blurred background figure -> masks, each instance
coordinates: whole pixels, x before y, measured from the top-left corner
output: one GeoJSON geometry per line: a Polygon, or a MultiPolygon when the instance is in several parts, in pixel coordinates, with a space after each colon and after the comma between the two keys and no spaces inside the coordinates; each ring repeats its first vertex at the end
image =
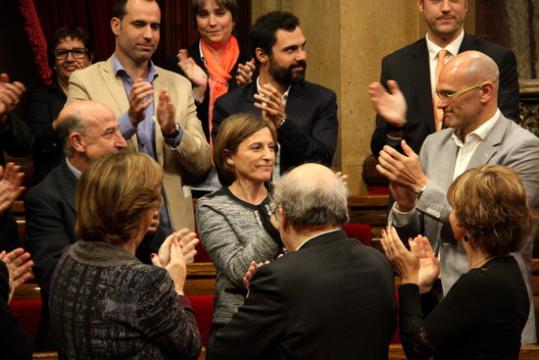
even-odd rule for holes
{"type": "Polygon", "coordinates": [[[53,82],[50,86],[38,88],[32,93],[27,105],[26,120],[34,136],[34,144],[32,152],[34,165],[33,184],[37,184],[45,177],[48,172],[58,165],[63,157],[62,139],[55,132],[53,124],[57,118],[66,101],[69,78],[74,71],[87,67],[93,62],[93,46],[89,36],[83,29],[73,26],[64,26],[57,29],[52,36],[48,44],[48,61],[54,75],[53,82]]]}
{"type": "Polygon", "coordinates": [[[61,358],[70,359],[93,358],[167,359],[171,358],[196,359],[200,349],[200,336],[191,305],[183,290],[186,276],[186,259],[195,255],[194,247],[198,241],[195,234],[184,229],[172,235],[165,241],[157,254],[152,254],[152,261],[155,266],[142,264],[135,256],[136,250],[152,224],[154,213],[160,208],[162,200],[161,191],[163,172],[160,166],[147,155],[133,152],[122,152],[105,156],[94,160],[82,175],[77,188],[76,196],[78,241],[65,251],[56,268],[51,282],[50,305],[51,324],[57,340],[61,358]]]}
{"type": "Polygon", "coordinates": [[[394,228],[390,227],[383,233],[382,246],[401,278],[399,290],[400,312],[400,334],[404,350],[409,358],[420,359],[434,358],[456,359],[497,358],[518,359],[521,342],[521,333],[527,321],[530,305],[524,280],[516,260],[511,254],[521,247],[529,231],[531,215],[522,181],[512,169],[498,165],[485,165],[465,171],[449,188],[447,198],[453,210],[450,215],[451,228],[457,241],[463,246],[467,256],[468,272],[464,273],[439,303],[432,286],[440,272],[440,263],[427,238],[421,235],[409,241],[411,252],[405,248],[394,228]]]}
{"type": "MultiPolygon", "coordinates": [[[[210,143],[210,136],[213,125],[213,110],[215,100],[238,86],[251,82],[255,66],[250,54],[242,49],[233,33],[234,27],[238,17],[238,5],[236,0],[192,0],[192,6],[193,16],[200,38],[187,49],[180,49],[177,54],[168,56],[165,68],[175,71],[187,77],[193,85],[193,94],[196,102],[198,119],[200,119],[206,138],[210,143]]],[[[196,198],[220,187],[213,167],[205,182],[192,188],[196,198]]]]}
{"type": "Polygon", "coordinates": [[[272,205],[271,193],[272,187],[270,182],[276,154],[277,136],[272,124],[252,114],[236,114],[225,120],[220,128],[214,144],[214,162],[220,178],[224,185],[221,189],[199,199],[197,203],[196,214],[198,228],[202,243],[216,267],[216,297],[212,325],[212,333],[227,324],[244,300],[246,293],[242,280],[251,261],[262,262],[273,259],[281,252],[282,245],[279,233],[270,221],[272,205]]]}

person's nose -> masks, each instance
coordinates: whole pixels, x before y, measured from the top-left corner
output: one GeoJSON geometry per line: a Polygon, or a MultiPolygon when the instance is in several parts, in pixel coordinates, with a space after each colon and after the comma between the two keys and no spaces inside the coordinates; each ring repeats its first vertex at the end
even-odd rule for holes
{"type": "Polygon", "coordinates": [[[440,8],[443,13],[447,13],[451,11],[450,2],[450,0],[442,0],[441,4],[440,5],[441,8],[440,8]]]}
{"type": "Polygon", "coordinates": [[[300,48],[297,53],[296,56],[295,60],[298,61],[305,61],[307,57],[307,54],[305,49],[304,48],[300,48]]]}
{"type": "Polygon", "coordinates": [[[208,24],[211,26],[215,26],[216,24],[216,18],[215,14],[209,14],[208,20],[208,24]]]}
{"type": "Polygon", "coordinates": [[[117,149],[123,149],[127,148],[127,143],[126,141],[119,131],[116,133],[116,137],[115,146],[117,149]]]}

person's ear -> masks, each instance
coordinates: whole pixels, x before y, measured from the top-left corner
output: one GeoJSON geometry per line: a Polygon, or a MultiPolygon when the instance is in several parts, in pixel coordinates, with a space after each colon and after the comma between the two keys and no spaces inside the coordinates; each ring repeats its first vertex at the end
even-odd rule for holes
{"type": "Polygon", "coordinates": [[[265,51],[264,50],[260,48],[256,48],[255,51],[255,55],[258,61],[262,64],[267,64],[269,61],[269,55],[265,53],[265,51]]]}
{"type": "Polygon", "coordinates": [[[76,132],[74,132],[69,135],[68,140],[74,150],[78,152],[84,153],[85,151],[84,141],[80,133],[76,132]]]}
{"type": "Polygon", "coordinates": [[[424,0],[417,0],[417,5],[420,12],[423,13],[424,9],[424,0]]]}
{"type": "Polygon", "coordinates": [[[116,17],[112,17],[110,22],[111,28],[112,31],[115,36],[119,36],[119,34],[121,30],[121,21],[120,19],[116,17]]]}

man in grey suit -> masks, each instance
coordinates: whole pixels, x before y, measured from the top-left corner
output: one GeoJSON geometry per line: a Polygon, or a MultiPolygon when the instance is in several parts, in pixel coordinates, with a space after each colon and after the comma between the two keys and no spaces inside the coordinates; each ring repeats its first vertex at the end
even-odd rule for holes
{"type": "MultiPolygon", "coordinates": [[[[467,261],[462,246],[455,241],[448,219],[451,209],[446,198],[446,191],[454,179],[467,169],[484,164],[497,164],[509,167],[517,172],[525,185],[530,206],[537,209],[539,205],[539,139],[502,115],[498,107],[499,70],[495,62],[488,56],[476,51],[468,51],[460,54],[448,62],[440,74],[436,90],[440,100],[436,106],[443,111],[443,122],[448,128],[427,137],[421,148],[419,157],[403,140],[401,144],[404,155],[386,145],[381,152],[377,169],[389,179],[391,191],[396,201],[390,212],[389,221],[398,229],[402,239],[422,233],[429,238],[433,247],[438,254],[442,265],[441,278],[443,293],[447,293],[456,280],[467,270],[467,261]]],[[[371,84],[371,99],[379,114],[397,121],[405,119],[406,102],[397,85],[390,95],[379,83],[371,84]]],[[[532,255],[534,230],[519,252],[514,253],[529,287],[529,261],[532,255]]],[[[532,302],[528,322],[523,332],[522,343],[536,342],[533,306],[532,302]]]]}

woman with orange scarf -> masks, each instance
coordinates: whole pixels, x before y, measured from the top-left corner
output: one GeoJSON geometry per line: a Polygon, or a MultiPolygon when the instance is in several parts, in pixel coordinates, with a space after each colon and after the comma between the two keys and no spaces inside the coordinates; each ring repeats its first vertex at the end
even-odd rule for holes
{"type": "MultiPolygon", "coordinates": [[[[201,39],[187,49],[180,49],[176,56],[178,61],[171,61],[175,64],[169,67],[185,76],[193,83],[193,94],[196,101],[198,117],[201,121],[204,132],[210,143],[211,137],[214,104],[216,99],[236,87],[250,82],[255,67],[253,59],[241,55],[238,42],[232,31],[238,16],[238,6],[236,0],[193,0],[192,4],[193,16],[201,39]]],[[[213,177],[209,174],[206,186],[195,187],[192,195],[196,196],[221,187],[214,176],[212,185],[211,182],[213,177]]]]}

